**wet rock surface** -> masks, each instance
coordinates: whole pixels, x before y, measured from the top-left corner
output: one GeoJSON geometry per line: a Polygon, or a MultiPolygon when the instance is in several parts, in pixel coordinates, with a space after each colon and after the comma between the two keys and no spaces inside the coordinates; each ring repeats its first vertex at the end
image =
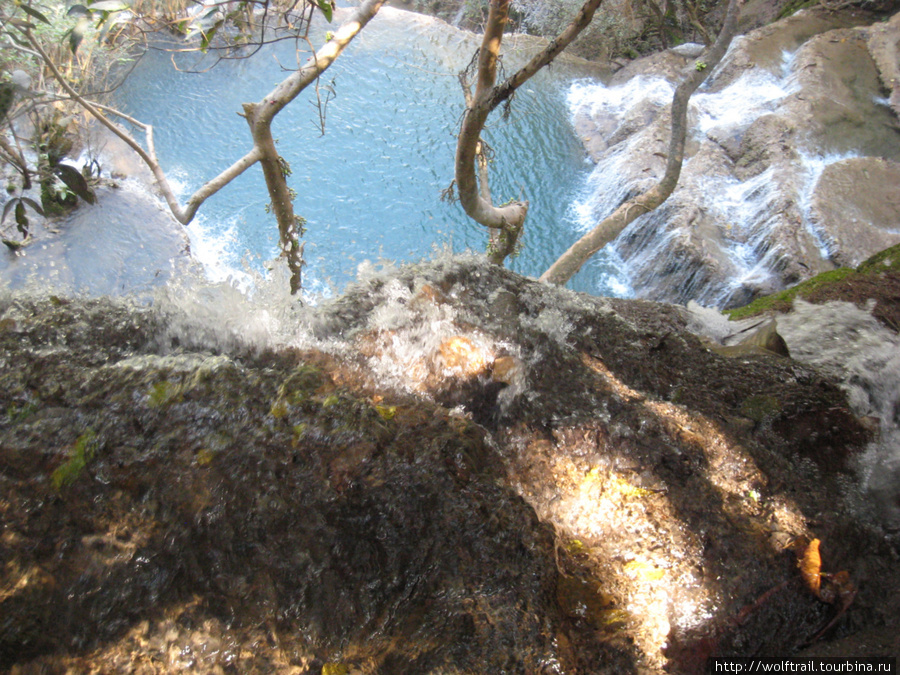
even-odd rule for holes
{"type": "Polygon", "coordinates": [[[687,331],[684,311],[648,302],[598,299],[540,285],[473,259],[446,261],[376,275],[321,308],[301,313],[301,339],[262,348],[173,333],[173,311],[114,302],[6,296],[0,306],[0,465],[2,534],[0,592],[0,667],[18,672],[211,672],[364,673],[493,672],[548,673],[695,672],[711,654],[795,653],[840,611],[805,588],[794,551],[813,538],[822,540],[823,572],[848,571],[858,592],[852,605],[818,642],[894,627],[900,608],[897,544],[847,499],[856,494],[850,466],[871,435],[850,411],[837,387],[808,367],[775,355],[720,356],[687,331]]]}
{"type": "MultiPolygon", "coordinates": [[[[632,287],[641,298],[682,303],[692,299],[711,305],[734,307],[836,267],[857,265],[877,251],[900,242],[900,212],[895,194],[900,154],[899,124],[893,107],[897,22],[850,10],[831,12],[821,9],[804,11],[738,38],[711,79],[693,98],[685,163],[677,190],[658,210],[639,219],[619,237],[614,246],[630,270],[632,287]]],[[[598,221],[627,196],[655,184],[665,171],[672,83],[679,81],[681,71],[697,57],[679,48],[630,63],[610,80],[609,89],[587,96],[575,106],[575,126],[600,174],[609,174],[628,187],[615,190],[596,177],[596,196],[586,201],[598,221]],[[633,103],[599,103],[619,95],[612,92],[635,91],[633,103]]]]}
{"type": "Polygon", "coordinates": [[[253,356],[186,352],[162,355],[153,346],[157,320],[152,312],[100,302],[55,305],[48,302],[10,304],[4,313],[3,336],[3,587],[0,665],[6,668],[39,656],[41,663],[124,672],[273,672],[315,672],[330,661],[352,662],[369,672],[434,672],[444,668],[537,671],[557,657],[551,534],[522,500],[497,482],[501,467],[477,426],[431,405],[401,401],[386,409],[336,386],[328,372],[339,369],[316,356],[291,352],[253,356]],[[66,661],[61,654],[82,652],[90,655],[66,661]]]}

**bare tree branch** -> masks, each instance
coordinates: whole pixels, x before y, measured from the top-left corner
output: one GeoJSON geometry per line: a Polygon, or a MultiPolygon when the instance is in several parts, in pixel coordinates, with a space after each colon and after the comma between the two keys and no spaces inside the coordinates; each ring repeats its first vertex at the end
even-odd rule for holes
{"type": "Polygon", "coordinates": [[[261,162],[272,206],[279,227],[281,248],[291,270],[291,290],[296,293],[300,287],[302,260],[302,247],[299,242],[301,222],[294,214],[292,202],[293,196],[287,185],[283,159],[277,153],[270,126],[274,117],[327,69],[366,24],[376,15],[385,0],[366,0],[341,25],[330,40],[310,57],[302,67],[293,72],[260,101],[243,105],[244,115],[250,128],[253,145],[247,153],[214,178],[208,181],[191,196],[184,207],[180,204],[158,160],[155,150],[152,126],[141,122],[121,112],[88,100],[78,93],[69,83],[35,37],[27,23],[19,28],[58,83],[70,97],[139,155],[153,173],[163,197],[176,219],[186,225],[193,219],[200,205],[255,163],[261,162]],[[109,119],[102,110],[125,120],[144,131],[146,139],[146,150],[129,134],[109,119]]]}
{"type": "Polygon", "coordinates": [[[716,42],[698,59],[687,67],[685,78],[676,89],[671,107],[671,135],[666,170],[662,179],[654,186],[640,195],[623,203],[611,214],[569,248],[540,278],[541,281],[561,285],[567,283],[588,259],[614,239],[635,219],[656,209],[670,196],[677,184],[683,163],[687,128],[687,111],[690,98],[724,56],[736,31],[741,0],[730,0],[725,20],[716,42]]]}
{"type": "Polygon", "coordinates": [[[491,248],[489,255],[493,262],[501,265],[504,259],[513,252],[523,227],[528,209],[528,201],[514,201],[499,207],[493,205],[486,179],[486,165],[482,151],[481,135],[489,115],[502,103],[509,100],[518,88],[555,59],[589,24],[602,0],[587,0],[571,23],[539,53],[517,72],[495,87],[497,67],[504,28],[508,20],[510,0],[491,0],[487,23],[478,56],[478,70],[474,96],[464,74],[461,78],[467,107],[458,137],[455,167],[455,179],[461,204],[469,217],[491,230],[491,248]]]}

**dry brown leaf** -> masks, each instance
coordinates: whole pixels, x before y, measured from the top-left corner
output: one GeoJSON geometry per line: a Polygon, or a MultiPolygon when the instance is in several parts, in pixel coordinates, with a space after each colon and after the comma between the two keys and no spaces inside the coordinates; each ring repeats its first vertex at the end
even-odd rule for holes
{"type": "Polygon", "coordinates": [[[809,590],[815,595],[819,597],[821,585],[821,559],[819,551],[820,539],[813,539],[806,548],[799,562],[800,571],[804,582],[809,590]]]}

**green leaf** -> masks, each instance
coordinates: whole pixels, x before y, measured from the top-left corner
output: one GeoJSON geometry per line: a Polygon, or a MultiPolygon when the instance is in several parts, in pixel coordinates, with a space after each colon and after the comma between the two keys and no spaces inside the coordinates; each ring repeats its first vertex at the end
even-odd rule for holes
{"type": "Polygon", "coordinates": [[[14,32],[9,32],[5,35],[17,44],[22,47],[30,48],[30,44],[22,38],[17,36],[14,32]]]}
{"type": "Polygon", "coordinates": [[[96,202],[96,197],[93,192],[89,187],[85,179],[79,171],[70,165],[63,164],[59,164],[54,167],[53,171],[71,191],[92,205],[96,202]]]}
{"type": "Polygon", "coordinates": [[[27,5],[22,4],[20,6],[23,11],[30,16],[48,25],[51,25],[51,22],[40,12],[32,8],[27,5]]]}
{"type": "Polygon", "coordinates": [[[225,20],[219,20],[209,29],[201,33],[201,44],[200,46],[201,52],[206,53],[208,49],[211,40],[219,29],[223,24],[225,20]]]}
{"type": "Polygon", "coordinates": [[[105,11],[100,11],[100,17],[95,26],[95,29],[100,29],[103,25],[109,18],[111,16],[111,12],[105,11]]]}
{"type": "Polygon", "coordinates": [[[15,218],[18,230],[22,235],[27,237],[29,222],[26,213],[24,204],[19,200],[15,208],[15,218]]]}
{"type": "Polygon", "coordinates": [[[323,14],[327,21],[330,23],[332,22],[334,9],[334,3],[330,0],[313,0],[323,14]]]}
{"type": "Polygon", "coordinates": [[[19,198],[14,198],[9,201],[5,204],[3,212],[2,217],[0,217],[0,223],[2,223],[6,218],[10,211],[16,204],[19,200],[19,198]]]}
{"type": "Polygon", "coordinates": [[[21,201],[29,206],[42,217],[44,216],[44,212],[40,205],[32,199],[27,197],[19,197],[21,201]]]}
{"type": "Polygon", "coordinates": [[[37,27],[30,22],[15,18],[9,18],[7,23],[23,31],[27,29],[34,29],[37,27]]]}
{"type": "Polygon", "coordinates": [[[69,33],[69,43],[72,53],[75,54],[84,37],[85,32],[89,25],[90,22],[89,15],[80,16],[77,21],[76,24],[69,33]]]}
{"type": "Polygon", "coordinates": [[[85,16],[90,17],[91,15],[90,11],[84,5],[80,4],[76,4],[69,8],[66,14],[67,17],[80,17],[85,16]]]}
{"type": "Polygon", "coordinates": [[[0,118],[5,118],[13,103],[14,102],[16,89],[15,85],[11,83],[0,83],[0,118]]]}
{"type": "Polygon", "coordinates": [[[2,238],[2,243],[7,246],[10,250],[14,252],[19,250],[19,249],[23,248],[24,244],[23,242],[12,240],[6,238],[2,238]]]}

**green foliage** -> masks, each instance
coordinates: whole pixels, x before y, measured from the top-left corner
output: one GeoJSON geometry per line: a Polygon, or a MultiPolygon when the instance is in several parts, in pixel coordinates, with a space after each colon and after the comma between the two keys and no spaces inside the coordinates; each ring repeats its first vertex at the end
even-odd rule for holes
{"type": "Polygon", "coordinates": [[[331,23],[333,18],[333,13],[335,8],[335,4],[333,0],[313,0],[314,3],[318,8],[329,23],[331,23]]]}
{"type": "Polygon", "coordinates": [[[44,14],[26,4],[22,3],[16,3],[26,14],[39,21],[45,24],[49,25],[51,24],[50,20],[46,18],[44,14]]]}
{"type": "MultiPolygon", "coordinates": [[[[34,130],[29,140],[7,136],[4,157],[20,176],[20,185],[11,184],[7,189],[12,196],[6,204],[0,219],[0,227],[13,221],[23,242],[4,237],[2,241],[10,249],[17,250],[29,236],[33,214],[45,217],[59,216],[77,204],[80,199],[92,204],[97,200],[88,180],[92,175],[91,171],[86,175],[63,161],[73,149],[73,126],[62,105],[50,99],[46,102],[30,90],[29,80],[40,80],[40,71],[46,64],[38,60],[29,39],[34,39],[57,67],[68,75],[69,82],[76,83],[85,76],[80,67],[83,61],[88,68],[98,64],[88,55],[76,62],[60,45],[68,41],[74,52],[84,39],[84,32],[72,26],[73,18],[89,16],[105,21],[112,10],[126,7],[122,2],[107,0],[88,2],[92,9],[77,4],[67,11],[64,3],[50,3],[43,5],[17,0],[13,3],[0,5],[0,35],[10,47],[9,53],[14,62],[0,64],[20,72],[9,75],[10,82],[0,82],[0,111],[9,123],[27,114],[34,130]],[[24,193],[33,187],[33,177],[40,185],[40,203],[24,193]],[[32,153],[28,152],[26,143],[31,145],[32,153]]],[[[92,25],[91,34],[97,33],[92,25]]]]}
{"type": "Polygon", "coordinates": [[[51,481],[54,487],[59,490],[72,484],[76,481],[94,456],[97,448],[96,433],[88,428],[76,441],[67,460],[56,469],[51,476],[51,481]]]}
{"type": "Polygon", "coordinates": [[[88,203],[93,204],[96,202],[96,197],[81,172],[69,165],[60,163],[53,167],[52,171],[73,193],[88,203]]]}
{"type": "Polygon", "coordinates": [[[87,0],[87,5],[77,4],[70,6],[66,15],[75,19],[75,24],[67,33],[70,49],[75,54],[92,25],[95,30],[100,30],[110,19],[113,15],[129,9],[128,5],[118,0],[98,0],[94,2],[87,0]]]}
{"type": "MultiPolygon", "coordinates": [[[[27,197],[22,196],[11,198],[4,207],[2,217],[0,217],[0,226],[4,222],[11,211],[14,212],[14,216],[17,228],[24,239],[28,237],[29,220],[27,216],[26,205],[43,217],[44,211],[38,203],[27,197]]],[[[7,239],[3,239],[4,243],[10,246],[7,239]]]]}
{"type": "Polygon", "coordinates": [[[8,83],[4,82],[0,84],[0,118],[5,119],[14,102],[17,88],[13,83],[8,83]]]}
{"type": "Polygon", "coordinates": [[[286,178],[292,176],[292,170],[290,164],[283,156],[279,155],[278,158],[278,162],[282,175],[286,178]]]}

